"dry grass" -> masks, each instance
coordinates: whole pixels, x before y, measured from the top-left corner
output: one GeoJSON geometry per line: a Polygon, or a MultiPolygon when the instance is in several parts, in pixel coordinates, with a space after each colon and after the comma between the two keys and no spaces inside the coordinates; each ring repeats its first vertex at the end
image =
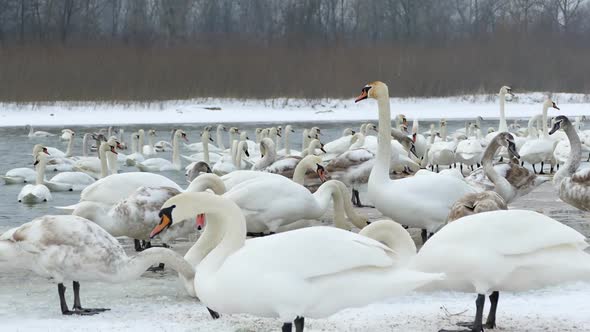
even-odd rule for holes
{"type": "Polygon", "coordinates": [[[228,47],[207,46],[137,47],[119,45],[19,46],[5,46],[0,49],[0,100],[20,102],[29,101],[78,100],[129,100],[148,101],[202,97],[265,98],[282,97],[317,98],[326,97],[349,97],[355,94],[365,82],[379,79],[389,83],[392,94],[398,96],[439,96],[463,93],[494,92],[503,84],[509,84],[518,90],[590,92],[590,47],[556,40],[552,43],[519,42],[508,39],[497,39],[484,42],[463,42],[445,46],[423,46],[366,45],[293,48],[279,44],[262,47],[237,42],[228,47]]]}

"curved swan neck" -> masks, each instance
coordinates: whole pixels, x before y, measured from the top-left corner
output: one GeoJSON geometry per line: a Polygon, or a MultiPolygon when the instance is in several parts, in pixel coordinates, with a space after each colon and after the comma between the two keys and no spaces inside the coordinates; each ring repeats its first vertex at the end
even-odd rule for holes
{"type": "MultiPolygon", "coordinates": [[[[389,180],[389,170],[392,157],[391,136],[391,119],[389,95],[388,93],[377,100],[379,112],[378,144],[377,154],[375,159],[375,163],[370,176],[375,178],[376,181],[389,180]]],[[[393,157],[397,159],[397,155],[393,157]]]]}
{"type": "Polygon", "coordinates": [[[297,164],[294,170],[293,179],[292,177],[293,182],[297,183],[301,185],[304,185],[305,179],[305,175],[308,169],[312,169],[313,165],[312,163],[307,161],[308,160],[304,158],[297,164]]]}
{"type": "MultiPolygon", "coordinates": [[[[342,207],[339,209],[343,209],[350,222],[357,228],[362,229],[367,225],[367,219],[356,213],[352,205],[351,200],[348,189],[345,184],[340,181],[335,181],[335,185],[336,184],[340,191],[340,197],[342,201],[342,207]]],[[[337,208],[335,204],[335,211],[337,208]]]]}
{"type": "Polygon", "coordinates": [[[212,190],[216,195],[222,195],[226,192],[226,188],[224,183],[222,179],[218,176],[214,174],[210,173],[203,173],[196,178],[190,183],[185,192],[202,192],[208,189],[212,190]]]}
{"type": "Polygon", "coordinates": [[[111,282],[121,282],[135,279],[142,275],[151,265],[158,263],[163,263],[179,273],[186,279],[190,280],[194,279],[194,269],[184,258],[172,250],[164,248],[149,248],[130,258],[123,260],[119,266],[117,273],[110,275],[111,282]]]}
{"type": "Polygon", "coordinates": [[[500,132],[504,132],[508,131],[508,128],[505,116],[505,96],[504,92],[499,94],[500,112],[499,128],[498,131],[500,132]]]}
{"type": "Polygon", "coordinates": [[[330,205],[330,202],[334,201],[334,223],[336,227],[344,229],[350,229],[346,223],[342,210],[338,211],[339,205],[343,206],[343,200],[340,189],[337,185],[335,180],[331,180],[322,184],[313,195],[316,201],[318,209],[314,211],[317,217],[321,217],[326,212],[330,205]]]}
{"type": "Polygon", "coordinates": [[[416,255],[416,247],[414,242],[406,230],[402,226],[391,220],[379,220],[372,223],[360,231],[359,234],[382,243],[394,251],[400,260],[406,260],[416,255]]]}
{"type": "Polygon", "coordinates": [[[582,152],[580,139],[573,125],[564,121],[562,125],[565,131],[567,136],[570,143],[570,153],[568,158],[566,162],[562,168],[556,173],[553,180],[555,184],[560,184],[562,179],[567,177],[571,177],[575,173],[579,167],[581,163],[581,154],[582,152]]]}
{"type": "Polygon", "coordinates": [[[510,184],[507,179],[499,175],[494,168],[492,161],[496,152],[500,148],[500,144],[498,143],[497,138],[491,141],[486,149],[482,158],[482,163],[486,176],[494,183],[495,187],[494,191],[500,195],[508,204],[512,199],[511,190],[512,186],[510,184]]]}

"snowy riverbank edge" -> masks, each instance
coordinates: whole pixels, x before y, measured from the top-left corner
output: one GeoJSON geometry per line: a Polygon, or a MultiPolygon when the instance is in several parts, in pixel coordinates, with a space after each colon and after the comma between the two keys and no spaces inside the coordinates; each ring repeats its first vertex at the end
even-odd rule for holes
{"type": "MultiPolygon", "coordinates": [[[[101,125],[156,124],[182,123],[186,124],[248,122],[277,123],[362,121],[377,119],[376,105],[372,102],[354,103],[354,97],[348,99],[332,99],[312,100],[281,98],[269,100],[206,99],[176,100],[147,103],[129,102],[122,103],[112,102],[64,102],[42,103],[0,103],[0,127],[22,126],[29,124],[36,126],[101,125]]],[[[410,119],[465,119],[480,116],[489,119],[498,117],[498,104],[496,95],[474,95],[439,98],[392,98],[392,114],[405,114],[410,119]]],[[[520,94],[506,104],[506,117],[511,118],[525,118],[541,112],[541,102],[546,94],[535,92],[520,94]]],[[[551,110],[550,115],[564,114],[569,116],[590,115],[590,94],[554,93],[553,98],[562,110],[558,112],[551,110]]]]}

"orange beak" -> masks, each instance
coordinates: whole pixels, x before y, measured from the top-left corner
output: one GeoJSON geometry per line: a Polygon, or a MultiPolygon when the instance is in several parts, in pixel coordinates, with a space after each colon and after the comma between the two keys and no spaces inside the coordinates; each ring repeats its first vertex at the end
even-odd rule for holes
{"type": "Polygon", "coordinates": [[[154,237],[160,233],[165,229],[170,226],[171,222],[171,220],[168,216],[164,214],[161,218],[160,224],[159,224],[151,231],[150,235],[150,239],[154,238],[154,237]]]}
{"type": "Polygon", "coordinates": [[[110,151],[115,154],[117,155],[118,153],[116,151],[114,146],[111,146],[111,147],[110,151]]]}
{"type": "Polygon", "coordinates": [[[368,98],[368,93],[367,91],[363,89],[360,95],[355,99],[355,103],[359,102],[360,101],[368,98]]]}
{"type": "Polygon", "coordinates": [[[322,182],[322,183],[327,181],[327,174],[324,168],[320,165],[319,164],[316,173],[317,173],[319,177],[322,182]]]}

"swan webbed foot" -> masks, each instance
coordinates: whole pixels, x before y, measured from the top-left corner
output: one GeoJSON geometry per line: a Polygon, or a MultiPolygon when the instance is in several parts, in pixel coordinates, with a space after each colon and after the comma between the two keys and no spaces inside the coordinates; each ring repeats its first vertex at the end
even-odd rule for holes
{"type": "Polygon", "coordinates": [[[164,271],[165,264],[164,263],[160,263],[156,266],[153,266],[149,267],[146,271],[157,272],[164,271]]]}
{"type": "Polygon", "coordinates": [[[207,309],[211,317],[215,320],[215,319],[219,319],[221,317],[219,313],[207,307],[207,309]]]}

